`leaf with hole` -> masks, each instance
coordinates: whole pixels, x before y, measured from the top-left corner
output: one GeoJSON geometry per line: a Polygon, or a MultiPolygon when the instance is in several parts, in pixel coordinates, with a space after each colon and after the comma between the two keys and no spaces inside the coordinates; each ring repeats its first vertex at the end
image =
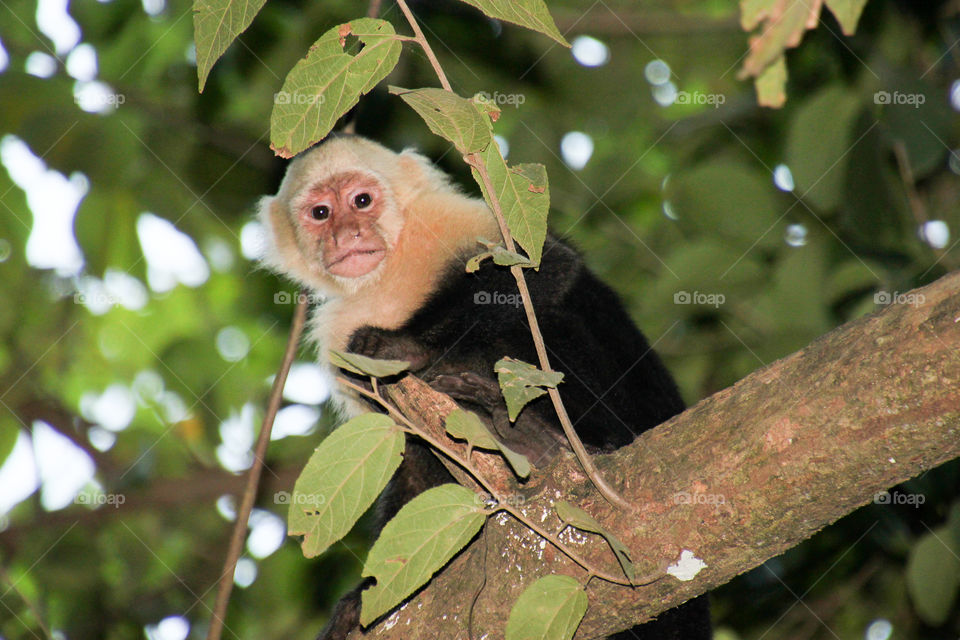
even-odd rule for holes
{"type": "Polygon", "coordinates": [[[289,158],[326,136],[339,118],[356,104],[360,96],[367,93],[395,68],[401,51],[401,42],[397,39],[393,26],[384,20],[361,18],[326,31],[311,47],[306,57],[300,60],[288,74],[281,90],[275,97],[271,120],[271,148],[282,157],[289,158]],[[347,39],[355,35],[364,46],[354,55],[345,52],[347,39]]]}

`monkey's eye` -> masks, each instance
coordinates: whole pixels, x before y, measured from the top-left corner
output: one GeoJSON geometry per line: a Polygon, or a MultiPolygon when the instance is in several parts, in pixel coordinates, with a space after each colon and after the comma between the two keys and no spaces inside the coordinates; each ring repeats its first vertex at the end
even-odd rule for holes
{"type": "Polygon", "coordinates": [[[372,200],[371,196],[366,192],[355,195],[354,202],[356,208],[361,209],[368,207],[371,204],[372,200]]]}
{"type": "Polygon", "coordinates": [[[326,205],[316,205],[311,209],[310,214],[313,219],[320,221],[326,220],[330,214],[330,208],[326,205]]]}

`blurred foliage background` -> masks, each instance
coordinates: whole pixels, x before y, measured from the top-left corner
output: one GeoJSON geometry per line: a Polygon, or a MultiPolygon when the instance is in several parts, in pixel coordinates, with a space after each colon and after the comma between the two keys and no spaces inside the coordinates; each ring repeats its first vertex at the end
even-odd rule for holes
{"type": "MultiPolygon", "coordinates": [[[[366,2],[273,0],[215,68],[203,94],[197,94],[190,5],[180,0],[6,0],[0,14],[0,463],[0,638],[203,638],[225,549],[237,490],[292,314],[291,287],[256,268],[255,199],[276,189],[284,166],[267,148],[271,103],[288,70],[325,29],[365,13],[366,2]]],[[[846,38],[829,14],[788,57],[788,102],[782,110],[758,109],[752,85],[736,77],[748,45],[733,4],[714,0],[550,2],[557,24],[574,46],[572,52],[523,29],[490,21],[466,5],[440,0],[411,3],[457,91],[468,96],[482,90],[502,102],[498,129],[512,162],[546,163],[552,187],[552,229],[582,249],[590,265],[619,291],[693,403],[882,304],[916,302],[903,294],[957,267],[960,220],[960,3],[953,1],[868,2],[857,35],[846,38]]],[[[960,463],[930,471],[713,594],[717,638],[957,638],[960,633],[960,463]]],[[[307,561],[283,534],[284,492],[333,420],[321,407],[326,383],[303,350],[276,439],[227,621],[226,638],[312,638],[340,593],[356,582],[368,539],[362,527],[320,560],[307,561]]],[[[476,192],[458,156],[397,99],[380,88],[361,102],[357,131],[394,147],[417,146],[476,192]]],[[[421,52],[409,47],[388,82],[409,88],[437,84],[421,52]]],[[[386,2],[382,16],[408,32],[395,6],[386,2]]]]}

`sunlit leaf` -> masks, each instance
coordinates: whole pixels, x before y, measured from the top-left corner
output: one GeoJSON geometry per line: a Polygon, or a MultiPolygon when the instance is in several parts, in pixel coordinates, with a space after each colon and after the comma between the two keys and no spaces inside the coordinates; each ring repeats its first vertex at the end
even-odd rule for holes
{"type": "Polygon", "coordinates": [[[271,119],[271,147],[281,157],[291,157],[327,135],[338,119],[357,103],[360,96],[367,93],[395,67],[401,50],[401,42],[395,38],[395,32],[391,23],[381,20],[362,18],[331,29],[318,39],[310,49],[306,57],[298,62],[288,75],[280,92],[276,94],[271,119]],[[365,45],[354,56],[345,52],[347,39],[354,35],[365,45]]]}
{"type": "Polygon", "coordinates": [[[305,556],[311,557],[318,555],[346,534],[381,492],[401,462],[406,437],[389,417],[382,414],[368,413],[354,418],[332,432],[313,453],[297,481],[289,501],[288,527],[290,535],[303,535],[302,549],[305,556]]]}
{"type": "Polygon", "coordinates": [[[774,108],[781,108],[786,103],[786,84],[788,75],[785,58],[782,54],[762,72],[755,80],[755,86],[759,105],[774,108]]]}

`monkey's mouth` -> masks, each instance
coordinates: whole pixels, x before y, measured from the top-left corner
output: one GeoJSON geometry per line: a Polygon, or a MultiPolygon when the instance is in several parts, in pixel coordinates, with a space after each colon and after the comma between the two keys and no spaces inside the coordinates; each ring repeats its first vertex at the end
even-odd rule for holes
{"type": "Polygon", "coordinates": [[[327,269],[331,274],[342,277],[351,278],[359,277],[368,274],[378,266],[385,256],[385,249],[379,248],[377,249],[357,249],[351,250],[338,257],[332,262],[327,265],[327,269]]]}

